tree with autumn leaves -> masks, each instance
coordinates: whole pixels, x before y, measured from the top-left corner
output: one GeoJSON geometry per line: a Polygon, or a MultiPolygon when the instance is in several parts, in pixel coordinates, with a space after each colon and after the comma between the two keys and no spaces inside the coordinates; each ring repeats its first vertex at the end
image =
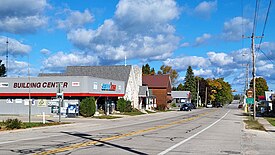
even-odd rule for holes
{"type": "MultiPolygon", "coordinates": [[[[265,79],[261,77],[259,77],[254,80],[256,81],[255,85],[256,91],[255,89],[256,94],[256,98],[257,100],[258,96],[265,96],[265,91],[268,91],[269,89],[267,83],[265,79]]],[[[254,89],[253,88],[253,78],[250,83],[250,88],[254,89]]]]}
{"type": "Polygon", "coordinates": [[[223,78],[220,78],[216,79],[207,79],[208,86],[209,90],[209,101],[217,103],[218,102],[222,103],[224,104],[232,101],[233,99],[232,89],[230,84],[227,82],[225,82],[223,78]]]}
{"type": "Polygon", "coordinates": [[[232,91],[231,86],[228,82],[225,82],[223,78],[213,79],[205,79],[197,76],[195,77],[191,66],[189,66],[186,73],[184,86],[183,87],[185,91],[190,91],[192,96],[192,102],[194,102],[196,101],[198,85],[199,82],[199,95],[201,98],[202,103],[205,103],[205,95],[207,95],[207,102],[219,102],[224,104],[232,101],[233,99],[232,91]],[[205,92],[206,90],[207,87],[207,93],[205,92]]]}

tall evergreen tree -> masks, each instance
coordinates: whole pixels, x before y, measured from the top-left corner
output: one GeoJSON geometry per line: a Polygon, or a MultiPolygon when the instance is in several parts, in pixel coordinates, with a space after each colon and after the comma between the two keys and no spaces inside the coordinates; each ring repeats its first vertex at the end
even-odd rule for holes
{"type": "Polygon", "coordinates": [[[177,91],[184,91],[184,87],[182,83],[180,83],[177,88],[177,91]]]}
{"type": "Polygon", "coordinates": [[[143,64],[142,69],[142,74],[145,75],[150,75],[150,67],[148,63],[146,65],[145,63],[145,67],[143,64]]]}
{"type": "Polygon", "coordinates": [[[6,66],[5,68],[4,64],[2,64],[1,65],[2,61],[1,59],[0,62],[0,77],[5,77],[6,75],[6,66]]]}
{"type": "Polygon", "coordinates": [[[196,86],[196,79],[195,79],[193,71],[191,66],[188,66],[187,72],[186,73],[184,86],[184,90],[192,92],[191,93],[192,99],[191,97],[192,102],[195,102],[197,96],[195,95],[197,95],[196,86]]]}
{"type": "Polygon", "coordinates": [[[151,68],[150,73],[150,75],[155,75],[156,73],[155,74],[155,69],[153,68],[151,68]]]}

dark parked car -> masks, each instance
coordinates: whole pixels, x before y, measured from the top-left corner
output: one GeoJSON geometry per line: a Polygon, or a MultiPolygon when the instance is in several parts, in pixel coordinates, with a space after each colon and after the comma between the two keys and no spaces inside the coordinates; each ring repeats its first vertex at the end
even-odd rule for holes
{"type": "Polygon", "coordinates": [[[188,107],[189,105],[192,109],[196,109],[196,105],[193,103],[188,103],[188,107]]]}
{"type": "Polygon", "coordinates": [[[187,104],[182,104],[180,108],[180,111],[191,111],[193,109],[187,104]]]}
{"type": "Polygon", "coordinates": [[[243,108],[243,104],[239,104],[238,107],[239,108],[243,108]]]}
{"type": "Polygon", "coordinates": [[[218,108],[221,107],[222,109],[222,104],[220,103],[216,103],[216,107],[218,108]]]}

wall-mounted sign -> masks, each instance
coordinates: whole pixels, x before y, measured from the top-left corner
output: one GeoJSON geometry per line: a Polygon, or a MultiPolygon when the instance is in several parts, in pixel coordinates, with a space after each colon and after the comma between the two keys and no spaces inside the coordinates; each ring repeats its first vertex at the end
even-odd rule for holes
{"type": "Polygon", "coordinates": [[[101,86],[102,91],[116,91],[116,85],[115,85],[111,83],[107,84],[102,84],[102,88],[101,86]]]}
{"type": "Polygon", "coordinates": [[[79,87],[80,86],[80,82],[72,82],[72,86],[75,87],[79,87]]]}
{"type": "MultiPolygon", "coordinates": [[[[13,88],[17,88],[15,89],[22,88],[57,88],[59,83],[61,83],[59,82],[35,82],[31,83],[13,83],[13,88]]],[[[61,82],[62,83],[63,87],[63,88],[67,88],[68,86],[68,82],[61,82]]]]}
{"type": "Polygon", "coordinates": [[[0,83],[0,87],[3,87],[1,88],[5,87],[9,87],[9,83],[0,83]]]}
{"type": "Polygon", "coordinates": [[[47,101],[43,99],[39,100],[38,99],[38,103],[37,106],[40,107],[47,107],[47,101]]]}

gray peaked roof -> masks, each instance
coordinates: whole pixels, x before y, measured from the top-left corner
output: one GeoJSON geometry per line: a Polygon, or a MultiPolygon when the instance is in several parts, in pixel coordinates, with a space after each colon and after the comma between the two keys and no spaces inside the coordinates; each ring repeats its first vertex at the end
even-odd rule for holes
{"type": "Polygon", "coordinates": [[[148,88],[148,86],[139,86],[139,94],[137,94],[141,97],[146,97],[150,94],[147,94],[148,88]]]}
{"type": "Polygon", "coordinates": [[[171,96],[174,98],[188,98],[189,96],[190,91],[171,91],[171,96]]]}
{"type": "Polygon", "coordinates": [[[100,78],[109,79],[113,80],[124,81],[126,86],[127,84],[131,69],[131,65],[123,66],[125,65],[120,65],[118,66],[68,66],[66,69],[65,73],[41,73],[37,76],[90,76],[100,78]]]}

